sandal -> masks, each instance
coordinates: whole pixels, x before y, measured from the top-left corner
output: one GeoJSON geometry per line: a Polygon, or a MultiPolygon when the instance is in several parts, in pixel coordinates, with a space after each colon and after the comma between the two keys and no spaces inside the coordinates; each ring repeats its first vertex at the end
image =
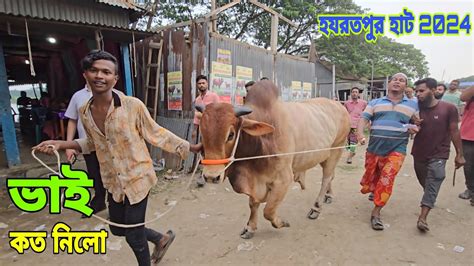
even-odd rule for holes
{"type": "Polygon", "coordinates": [[[370,201],[373,201],[374,199],[374,194],[375,193],[371,192],[368,197],[369,202],[370,201]]]}
{"type": "Polygon", "coordinates": [[[380,217],[371,216],[371,221],[372,229],[377,230],[377,231],[384,230],[384,226],[380,218],[380,217]]]}
{"type": "Polygon", "coordinates": [[[161,261],[170,245],[171,245],[175,238],[175,234],[172,230],[168,230],[167,233],[169,236],[169,238],[162,248],[160,248],[159,244],[156,244],[152,255],[151,258],[151,260],[153,264],[157,264],[161,261]]]}
{"type": "Polygon", "coordinates": [[[429,228],[427,223],[421,219],[419,219],[417,223],[417,227],[421,232],[425,232],[429,231],[429,228]]]}

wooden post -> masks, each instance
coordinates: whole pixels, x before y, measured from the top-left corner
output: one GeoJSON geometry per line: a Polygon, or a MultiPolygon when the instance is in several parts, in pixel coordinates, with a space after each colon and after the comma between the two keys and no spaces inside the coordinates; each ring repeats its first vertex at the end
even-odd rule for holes
{"type": "MultiPolygon", "coordinates": [[[[217,18],[216,15],[213,15],[211,18],[211,32],[215,32],[217,31],[216,18],[217,18]]],[[[216,10],[216,0],[212,0],[211,3],[211,13],[216,10]]]]}
{"type": "Polygon", "coordinates": [[[273,54],[276,54],[277,52],[278,38],[278,26],[279,20],[278,15],[274,14],[272,14],[271,21],[271,49],[273,54]]]}
{"type": "Polygon", "coordinates": [[[101,50],[101,39],[99,31],[101,30],[96,30],[95,32],[96,48],[99,50],[101,50]]]}
{"type": "Polygon", "coordinates": [[[4,53],[3,52],[3,45],[0,40],[0,123],[2,130],[6,154],[8,165],[8,167],[12,167],[21,164],[20,160],[19,151],[16,135],[14,123],[11,112],[10,95],[8,84],[4,53]]]}

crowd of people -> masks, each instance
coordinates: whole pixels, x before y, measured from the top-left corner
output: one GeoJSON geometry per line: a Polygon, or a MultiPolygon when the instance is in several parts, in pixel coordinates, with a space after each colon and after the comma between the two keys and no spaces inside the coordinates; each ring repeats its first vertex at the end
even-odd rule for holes
{"type": "Polygon", "coordinates": [[[424,191],[420,204],[421,210],[416,224],[418,229],[423,232],[429,231],[427,220],[429,212],[433,209],[442,183],[446,176],[446,164],[449,157],[452,143],[455,149],[454,165],[456,169],[464,167],[466,190],[460,194],[458,198],[470,200],[471,205],[474,206],[474,150],[474,86],[459,92],[459,80],[452,80],[448,90],[445,85],[432,78],[426,78],[416,81],[413,88],[408,86],[408,77],[402,73],[397,73],[391,77],[388,83],[388,95],[383,97],[372,100],[368,103],[359,98],[360,88],[354,87],[351,91],[351,98],[344,104],[351,117],[351,131],[348,137],[349,152],[346,162],[350,164],[355,153],[354,143],[365,145],[367,141],[364,132],[365,128],[370,127],[368,147],[365,156],[365,172],[361,180],[361,192],[369,195],[369,200],[373,201],[374,205],[370,220],[373,230],[384,230],[384,225],[381,219],[381,210],[387,203],[393,191],[394,181],[405,159],[410,135],[415,135],[411,152],[414,163],[414,169],[419,183],[424,191]],[[459,130],[459,120],[461,125],[459,130]]]}
{"type": "MultiPolygon", "coordinates": [[[[408,77],[402,73],[397,73],[388,81],[388,96],[366,102],[359,98],[360,89],[356,88],[351,89],[351,99],[345,103],[351,118],[351,129],[348,139],[350,149],[346,162],[350,164],[355,154],[354,145],[367,143],[364,129],[370,126],[370,130],[365,162],[365,172],[360,183],[362,193],[367,194],[375,204],[370,216],[371,227],[375,230],[384,230],[384,225],[381,219],[381,211],[386,205],[393,191],[394,181],[406,157],[409,134],[415,134],[412,151],[417,179],[424,190],[417,226],[423,232],[429,231],[427,215],[434,206],[441,185],[446,176],[445,167],[450,151],[450,141],[455,145],[455,168],[464,167],[467,190],[458,196],[474,203],[474,87],[457,92],[458,81],[452,81],[447,91],[433,79],[427,78],[416,81],[414,89],[408,89],[408,77]],[[459,113],[462,113],[461,131],[458,130],[459,113]]],[[[87,85],[73,96],[66,112],[69,121],[66,141],[53,140],[42,142],[33,149],[50,154],[55,150],[65,150],[68,160],[73,161],[77,153],[84,153],[89,174],[95,181],[95,195],[90,204],[95,214],[106,208],[105,198],[107,198],[110,221],[123,224],[144,223],[150,189],[156,184],[157,178],[145,141],[166,151],[175,153],[185,160],[190,152],[196,153],[202,151],[202,144],[198,144],[199,114],[195,116],[193,140],[196,144],[191,144],[158,125],[140,100],[123,94],[113,89],[118,79],[118,66],[116,57],[104,51],[92,51],[81,62],[84,77],[87,85]],[[77,130],[80,139],[73,140],[77,130]]],[[[121,228],[110,225],[113,235],[124,236],[135,255],[139,265],[149,265],[160,261],[175,238],[175,232],[169,230],[164,234],[144,226],[121,228]],[[151,256],[148,247],[148,241],[155,245],[151,256]]],[[[219,102],[219,97],[208,89],[207,76],[197,76],[196,83],[199,93],[194,104],[204,105],[219,102]]],[[[247,83],[245,88],[250,90],[253,83],[247,83]]],[[[198,185],[204,185],[204,180],[198,180],[198,185]]]]}
{"type": "Polygon", "coordinates": [[[34,138],[36,143],[44,139],[56,139],[61,138],[61,130],[59,120],[62,119],[62,116],[68,103],[67,101],[52,101],[48,92],[41,92],[41,96],[39,100],[36,98],[31,98],[28,96],[26,91],[21,91],[20,96],[17,100],[17,104],[19,119],[20,131],[23,135],[27,135],[32,132],[34,132],[34,138]]]}

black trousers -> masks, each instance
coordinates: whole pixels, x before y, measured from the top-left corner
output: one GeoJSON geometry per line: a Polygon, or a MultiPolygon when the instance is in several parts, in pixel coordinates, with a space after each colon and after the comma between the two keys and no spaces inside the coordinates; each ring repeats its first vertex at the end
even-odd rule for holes
{"type": "Polygon", "coordinates": [[[100,167],[95,151],[90,154],[83,154],[85,160],[87,169],[89,176],[93,178],[94,182],[94,189],[95,193],[93,198],[90,203],[91,208],[95,209],[93,211],[100,209],[105,206],[105,202],[106,190],[103,185],[100,172],[100,167]]]}
{"type": "Polygon", "coordinates": [[[467,189],[471,192],[469,193],[474,194],[474,141],[462,140],[463,152],[464,157],[466,162],[464,166],[465,182],[467,189]]]}
{"type": "MultiPolygon", "coordinates": [[[[151,263],[148,241],[149,241],[157,245],[162,237],[162,234],[151,229],[141,226],[133,228],[123,228],[112,226],[110,226],[111,233],[118,236],[125,236],[127,242],[132,249],[140,266],[145,265],[150,265],[151,263]]],[[[109,213],[111,222],[123,224],[132,224],[143,223],[145,220],[145,216],[148,196],[140,202],[132,205],[131,204],[126,196],[123,203],[118,203],[113,200],[112,194],[108,193],[109,213]]]]}

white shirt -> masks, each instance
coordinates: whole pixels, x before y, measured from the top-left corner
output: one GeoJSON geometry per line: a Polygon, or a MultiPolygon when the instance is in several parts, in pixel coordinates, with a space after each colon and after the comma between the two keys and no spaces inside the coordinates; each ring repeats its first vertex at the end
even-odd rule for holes
{"type": "MultiPolygon", "coordinates": [[[[79,109],[88,102],[88,101],[92,96],[92,91],[86,87],[82,89],[74,93],[74,94],[71,99],[67,109],[65,113],[65,116],[69,118],[77,121],[77,129],[79,138],[85,138],[87,137],[85,133],[82,121],[79,118],[79,109]]],[[[123,93],[114,89],[113,90],[113,91],[119,94],[123,94],[123,93]]]]}

